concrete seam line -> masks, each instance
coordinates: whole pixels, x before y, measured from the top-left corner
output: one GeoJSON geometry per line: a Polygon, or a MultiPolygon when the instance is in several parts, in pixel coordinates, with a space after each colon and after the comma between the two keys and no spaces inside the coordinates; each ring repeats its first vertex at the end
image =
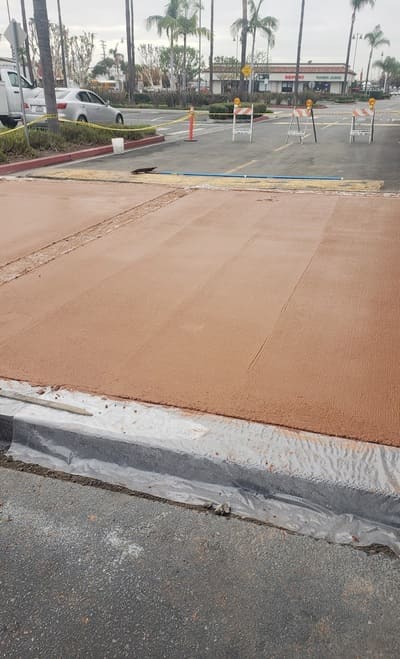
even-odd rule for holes
{"type": "Polygon", "coordinates": [[[27,255],[23,256],[0,267],[0,286],[26,274],[61,256],[71,252],[118,229],[126,225],[141,219],[149,214],[169,205],[193,191],[179,189],[160,194],[156,197],[135,207],[87,228],[65,237],[27,255]]]}

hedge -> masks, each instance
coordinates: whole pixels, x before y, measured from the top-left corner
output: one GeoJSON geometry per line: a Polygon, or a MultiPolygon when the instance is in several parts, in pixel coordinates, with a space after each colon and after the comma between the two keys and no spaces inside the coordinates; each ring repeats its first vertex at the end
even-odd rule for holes
{"type": "MultiPolygon", "coordinates": [[[[0,131],[0,162],[6,162],[12,157],[24,156],[30,158],[40,155],[41,151],[60,152],[68,151],[72,145],[92,146],[109,144],[113,137],[123,137],[130,140],[136,140],[156,133],[152,126],[146,130],[128,130],[120,131],[115,129],[109,130],[98,128],[93,128],[83,123],[77,124],[60,124],[59,134],[52,133],[45,129],[29,128],[30,147],[28,147],[23,129],[14,132],[0,131]]],[[[133,126],[132,129],[137,128],[144,128],[144,126],[133,126]]]]}
{"type": "MultiPolygon", "coordinates": [[[[209,110],[209,115],[210,119],[227,120],[231,121],[233,118],[234,104],[232,103],[220,103],[210,105],[209,110]]],[[[267,112],[267,107],[265,103],[257,102],[259,103],[254,103],[254,118],[258,118],[267,112]]],[[[244,115],[240,115],[237,120],[245,121],[249,121],[251,117],[244,115]]],[[[246,104],[242,104],[242,107],[249,107],[252,105],[248,103],[246,104]]]]}

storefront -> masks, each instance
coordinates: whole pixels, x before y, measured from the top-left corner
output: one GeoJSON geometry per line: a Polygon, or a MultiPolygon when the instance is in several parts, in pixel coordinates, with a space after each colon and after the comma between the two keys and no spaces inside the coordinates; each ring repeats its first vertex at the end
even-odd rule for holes
{"type": "MultiPolygon", "coordinates": [[[[341,94],[345,75],[345,64],[320,64],[311,62],[301,65],[299,76],[299,93],[308,89],[317,92],[335,94],[341,94]]],[[[294,89],[296,74],[296,64],[257,64],[254,69],[254,88],[255,92],[291,93],[294,89]]],[[[238,79],[237,66],[235,71],[231,65],[215,65],[214,74],[214,93],[223,94],[234,92],[238,86],[238,79]]],[[[348,73],[348,82],[349,86],[355,80],[356,74],[350,69],[348,73]]],[[[204,75],[209,81],[209,70],[204,75]]]]}

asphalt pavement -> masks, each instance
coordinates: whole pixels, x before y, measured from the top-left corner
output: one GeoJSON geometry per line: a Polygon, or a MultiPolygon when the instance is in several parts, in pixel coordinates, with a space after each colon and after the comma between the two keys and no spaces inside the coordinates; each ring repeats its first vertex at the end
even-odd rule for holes
{"type": "Polygon", "coordinates": [[[318,658],[399,657],[400,637],[398,622],[400,583],[399,562],[384,554],[368,555],[360,551],[286,533],[273,528],[144,499],[127,494],[0,468],[0,657],[15,658],[126,657],[209,658],[312,657],[318,658]]]}
{"type": "Polygon", "coordinates": [[[125,123],[149,123],[155,126],[163,125],[157,130],[166,136],[164,144],[128,152],[120,156],[112,155],[73,164],[71,167],[105,170],[128,171],[143,167],[155,167],[158,171],[224,173],[271,176],[338,176],[347,179],[385,180],[384,192],[400,192],[400,181],[398,173],[400,166],[400,97],[378,102],[374,143],[370,146],[366,137],[357,138],[355,145],[348,143],[352,108],[363,108],[362,104],[344,106],[336,104],[315,112],[317,125],[318,143],[314,143],[310,123],[304,125],[307,136],[302,146],[293,136],[287,140],[291,112],[283,108],[277,109],[277,114],[255,125],[253,144],[244,136],[238,136],[236,143],[232,142],[232,124],[209,122],[204,114],[199,114],[195,132],[196,142],[186,142],[188,127],[186,121],[164,125],[185,115],[182,111],[132,110],[125,112],[125,123]]]}

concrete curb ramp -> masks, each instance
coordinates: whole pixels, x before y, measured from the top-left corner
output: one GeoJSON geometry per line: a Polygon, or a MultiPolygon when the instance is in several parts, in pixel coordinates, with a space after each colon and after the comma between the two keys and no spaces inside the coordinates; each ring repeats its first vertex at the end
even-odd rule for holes
{"type": "Polygon", "coordinates": [[[292,179],[288,180],[255,178],[232,178],[204,176],[189,176],[177,174],[144,174],[134,175],[126,172],[90,169],[56,169],[32,175],[32,177],[41,178],[87,181],[116,182],[123,183],[148,183],[173,187],[219,189],[254,190],[320,191],[341,192],[359,192],[376,193],[383,189],[384,181],[374,180],[314,180],[292,179]]]}
{"type": "Polygon", "coordinates": [[[0,394],[32,396],[42,403],[40,407],[0,396],[0,449],[13,459],[55,470],[97,479],[143,493],[193,505],[228,504],[235,515],[261,521],[314,537],[357,546],[384,545],[400,556],[400,449],[330,437],[216,416],[133,402],[122,402],[66,390],[36,389],[25,383],[0,380],[0,394]],[[71,405],[91,415],[87,416],[47,408],[47,400],[62,406],[71,405]]]}

